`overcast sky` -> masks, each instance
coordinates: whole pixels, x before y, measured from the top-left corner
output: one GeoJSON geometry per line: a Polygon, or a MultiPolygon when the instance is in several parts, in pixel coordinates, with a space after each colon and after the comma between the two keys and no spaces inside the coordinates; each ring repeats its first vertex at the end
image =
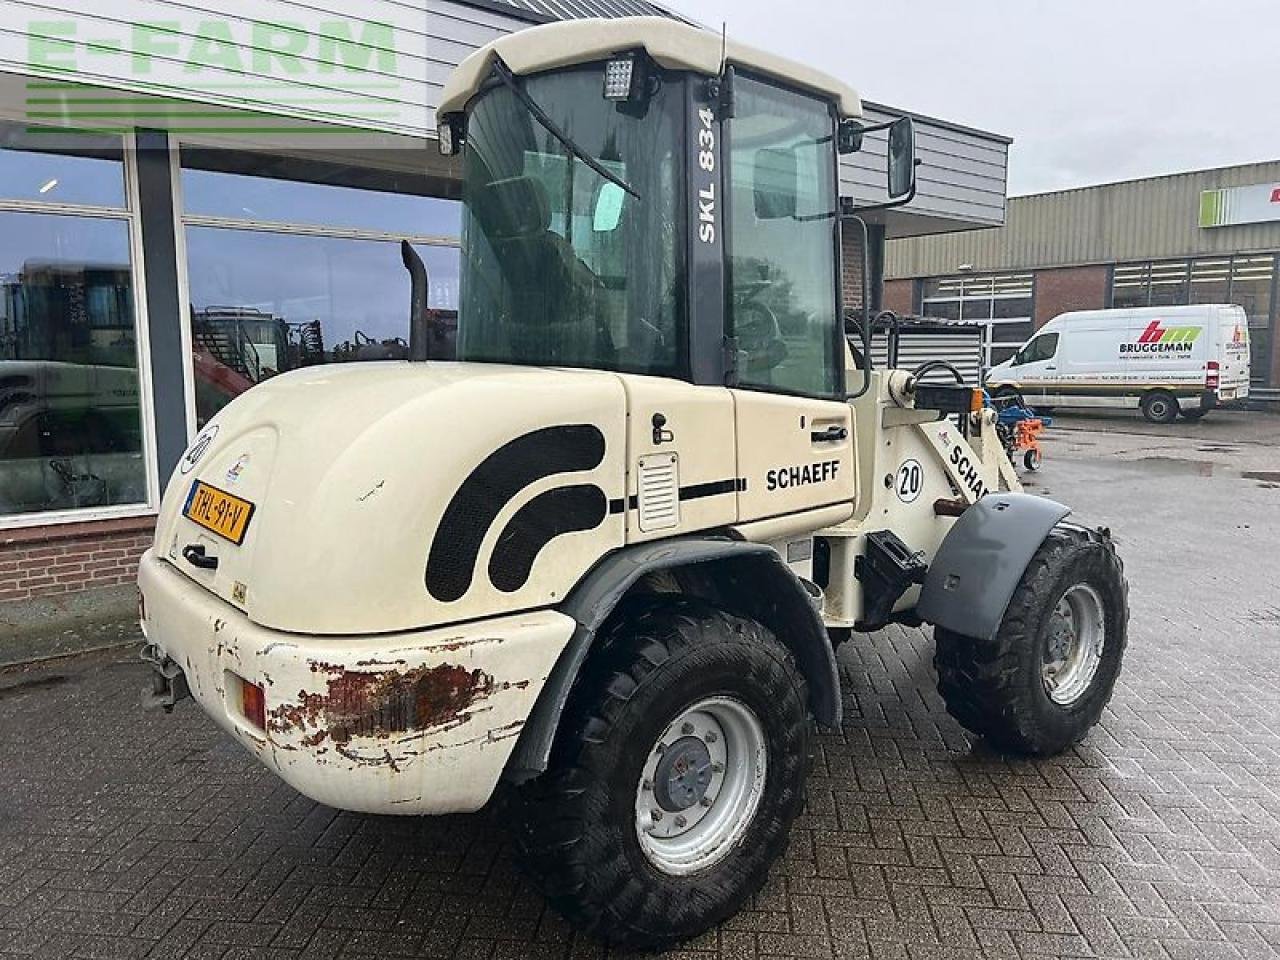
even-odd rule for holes
{"type": "Polygon", "coordinates": [[[1009,190],[1014,195],[1253,161],[1280,159],[1280,0],[827,0],[661,0],[668,6],[716,30],[725,21],[731,37],[815,65],[851,83],[866,99],[1012,136],[1009,190]]]}

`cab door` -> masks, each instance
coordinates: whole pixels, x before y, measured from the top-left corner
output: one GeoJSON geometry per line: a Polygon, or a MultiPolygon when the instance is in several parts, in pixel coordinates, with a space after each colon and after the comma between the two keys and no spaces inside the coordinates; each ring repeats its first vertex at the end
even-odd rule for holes
{"type": "Polygon", "coordinates": [[[727,328],[736,356],[733,396],[737,442],[739,523],[851,501],[854,496],[852,410],[844,398],[844,346],[839,304],[837,187],[832,114],[825,101],[740,73],[734,80],[735,112],[727,125],[729,163],[727,328]]]}
{"type": "Polygon", "coordinates": [[[1056,390],[1059,380],[1058,367],[1058,350],[1060,335],[1057,331],[1037,334],[1015,357],[1015,362],[1021,359],[1018,378],[1023,396],[1033,402],[1043,399],[1047,393],[1052,393],[1056,390]]]}

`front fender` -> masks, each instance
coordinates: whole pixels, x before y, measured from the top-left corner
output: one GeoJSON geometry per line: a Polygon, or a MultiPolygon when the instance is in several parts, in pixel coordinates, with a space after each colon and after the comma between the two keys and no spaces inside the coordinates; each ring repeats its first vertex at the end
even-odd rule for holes
{"type": "Polygon", "coordinates": [[[1023,493],[988,494],[966,509],[942,542],[928,570],[916,611],[923,620],[964,636],[988,638],[995,634],[1024,571],[1051,529],[1070,513],[1070,508],[1049,499],[1023,493]]]}

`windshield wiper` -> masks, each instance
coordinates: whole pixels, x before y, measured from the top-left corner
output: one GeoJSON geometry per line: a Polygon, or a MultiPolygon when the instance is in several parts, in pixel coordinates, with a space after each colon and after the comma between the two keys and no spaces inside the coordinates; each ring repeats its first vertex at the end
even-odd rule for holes
{"type": "Polygon", "coordinates": [[[507,65],[500,57],[494,56],[493,68],[498,77],[540,125],[568,151],[601,177],[620,188],[628,194],[640,201],[641,195],[625,181],[613,173],[574,142],[571,138],[528,94],[507,65]]]}

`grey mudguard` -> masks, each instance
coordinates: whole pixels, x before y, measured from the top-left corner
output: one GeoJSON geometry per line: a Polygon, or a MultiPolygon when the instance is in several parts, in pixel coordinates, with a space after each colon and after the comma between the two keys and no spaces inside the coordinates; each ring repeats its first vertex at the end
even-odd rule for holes
{"type": "Polygon", "coordinates": [[[916,612],[925,621],[966,636],[988,638],[995,634],[1025,569],[1051,529],[1071,512],[1069,508],[1049,499],[1021,493],[987,494],[965,510],[943,541],[928,570],[916,612]]]}
{"type": "Polygon", "coordinates": [[[769,605],[769,619],[787,623],[786,635],[778,636],[793,652],[809,686],[815,720],[827,727],[839,727],[842,708],[835,655],[825,628],[804,587],[777,553],[767,545],[721,538],[683,538],[628,547],[603,559],[574,589],[558,609],[578,621],[572,637],[550,673],[507,764],[506,778],[519,782],[546,770],[560,718],[576,677],[589,652],[597,632],[632,585],[646,573],[715,562],[731,569],[726,574],[742,582],[742,593],[769,605]]]}

